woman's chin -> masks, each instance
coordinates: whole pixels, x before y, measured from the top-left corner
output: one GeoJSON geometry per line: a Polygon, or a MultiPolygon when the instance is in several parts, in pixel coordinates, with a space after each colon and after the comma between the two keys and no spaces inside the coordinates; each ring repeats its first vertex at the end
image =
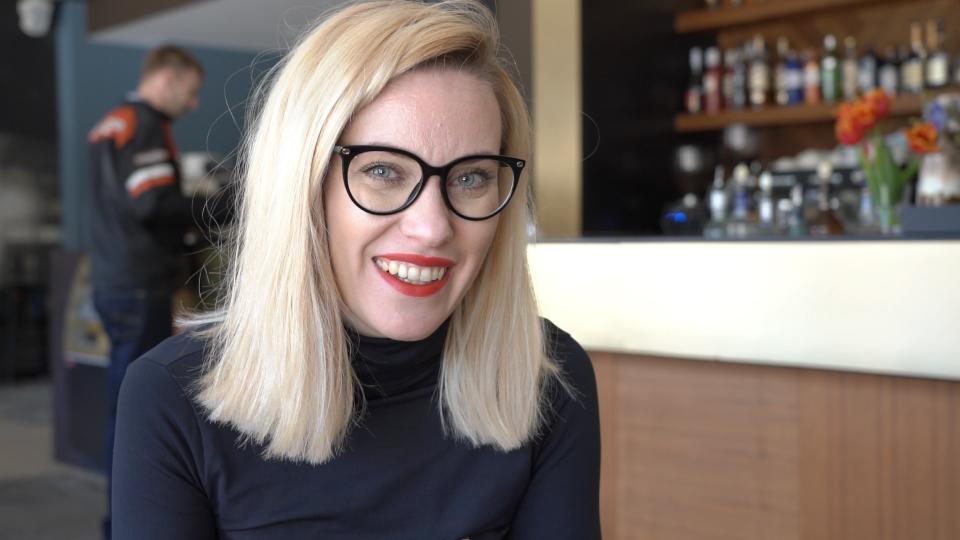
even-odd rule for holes
{"type": "Polygon", "coordinates": [[[368,337],[385,338],[401,341],[418,341],[426,338],[435,332],[449,316],[426,317],[392,318],[384,320],[369,319],[365,320],[347,314],[347,324],[360,334],[368,337]]]}
{"type": "Polygon", "coordinates": [[[442,319],[433,324],[416,324],[390,325],[389,327],[380,329],[380,334],[387,338],[399,341],[417,341],[425,339],[435,332],[443,322],[442,319]]]}

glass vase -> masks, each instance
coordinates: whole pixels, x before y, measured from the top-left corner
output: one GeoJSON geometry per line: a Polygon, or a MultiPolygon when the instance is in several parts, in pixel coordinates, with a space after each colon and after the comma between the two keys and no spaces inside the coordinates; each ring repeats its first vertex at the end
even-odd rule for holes
{"type": "Polygon", "coordinates": [[[901,230],[899,214],[899,194],[894,193],[894,188],[890,183],[878,182],[874,190],[876,194],[874,201],[874,208],[876,216],[876,222],[879,228],[879,232],[884,235],[896,235],[900,234],[901,230]]]}
{"type": "Polygon", "coordinates": [[[879,133],[875,129],[868,148],[861,146],[858,153],[861,165],[867,179],[879,231],[884,235],[897,235],[901,232],[899,208],[907,181],[916,174],[918,163],[917,159],[909,160],[904,168],[895,163],[892,153],[879,133]]]}

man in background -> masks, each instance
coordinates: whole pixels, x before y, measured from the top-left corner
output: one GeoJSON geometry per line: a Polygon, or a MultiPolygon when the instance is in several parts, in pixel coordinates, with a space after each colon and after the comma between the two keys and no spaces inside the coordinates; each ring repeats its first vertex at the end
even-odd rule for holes
{"type": "Polygon", "coordinates": [[[104,524],[105,536],[110,537],[110,485],[117,400],[120,386],[128,365],[172,333],[172,296],[187,260],[182,249],[184,234],[195,222],[190,200],[181,193],[177,154],[171,130],[171,121],[197,108],[204,68],[189,52],[173,46],[163,46],[149,52],[145,58],[138,87],[123,103],[108,113],[90,132],[89,139],[92,151],[92,246],[90,251],[95,306],[110,340],[110,363],[107,370],[107,414],[105,444],[108,508],[104,524]]]}

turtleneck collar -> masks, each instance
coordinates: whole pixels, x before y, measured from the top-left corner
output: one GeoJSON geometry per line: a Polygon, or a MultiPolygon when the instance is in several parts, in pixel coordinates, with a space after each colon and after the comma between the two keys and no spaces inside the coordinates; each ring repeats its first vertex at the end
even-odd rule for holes
{"type": "Polygon", "coordinates": [[[355,330],[348,328],[347,333],[351,346],[353,365],[367,400],[397,396],[403,393],[436,385],[439,375],[442,354],[449,323],[449,319],[429,336],[422,340],[414,341],[399,341],[387,338],[376,338],[359,335],[355,330]]]}

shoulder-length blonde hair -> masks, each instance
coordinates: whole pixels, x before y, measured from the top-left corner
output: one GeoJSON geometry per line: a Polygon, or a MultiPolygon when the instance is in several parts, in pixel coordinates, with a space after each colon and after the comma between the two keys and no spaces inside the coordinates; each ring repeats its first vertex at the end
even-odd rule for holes
{"type": "MultiPolygon", "coordinates": [[[[208,360],[198,384],[198,399],[212,421],[229,424],[250,441],[265,445],[265,456],[320,464],[334,457],[342,447],[353,421],[363,411],[363,397],[356,385],[341,312],[342,301],[334,281],[321,202],[322,186],[335,144],[354,113],[375,98],[389,82],[404,73],[423,67],[466,70],[489,82],[499,102],[502,119],[502,153],[526,157],[531,150],[528,111],[499,54],[499,35],[493,15],[478,1],[456,0],[435,3],[389,0],[350,5],[333,13],[308,32],[276,69],[243,147],[238,225],[228,248],[230,262],[218,311],[194,317],[187,323],[208,340],[208,360]]],[[[516,449],[535,436],[543,423],[547,386],[559,380],[557,367],[548,355],[529,276],[526,257],[526,228],[531,215],[528,180],[501,215],[494,241],[480,273],[453,315],[445,343],[439,387],[442,418],[446,432],[476,445],[490,445],[503,450],[516,449]]]]}

